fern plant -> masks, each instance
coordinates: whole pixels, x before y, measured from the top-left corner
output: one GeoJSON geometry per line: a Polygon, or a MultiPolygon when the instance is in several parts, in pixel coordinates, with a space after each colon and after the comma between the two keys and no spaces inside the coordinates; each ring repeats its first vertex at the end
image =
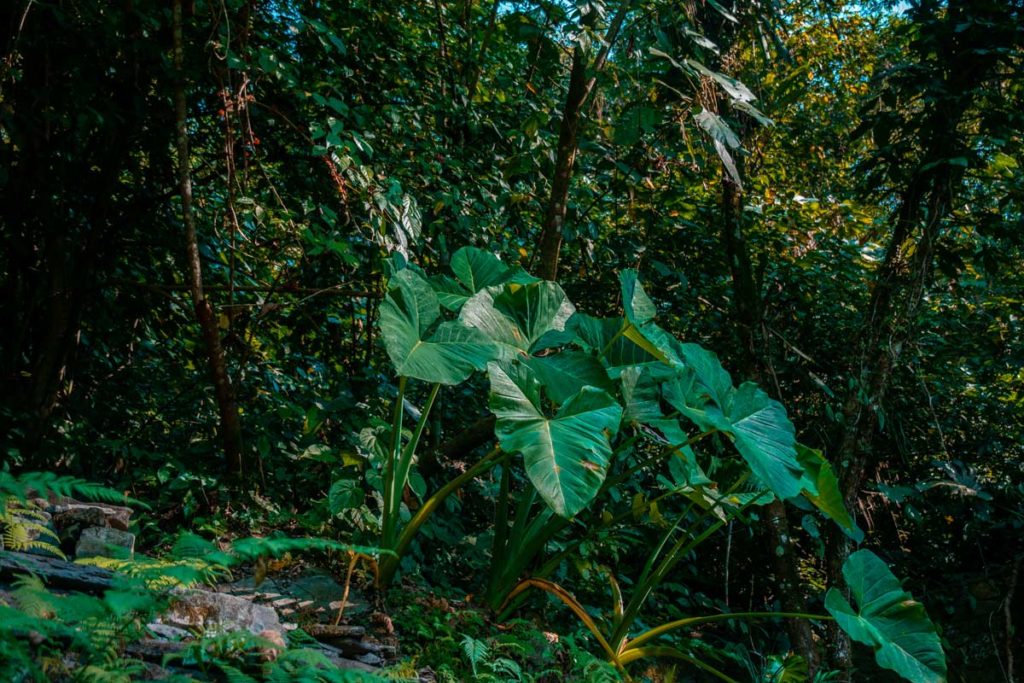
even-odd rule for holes
{"type": "Polygon", "coordinates": [[[59,594],[48,590],[37,576],[24,576],[16,579],[9,602],[0,601],[0,666],[0,680],[23,681],[49,681],[72,676],[81,680],[126,682],[137,679],[142,670],[140,663],[124,656],[123,645],[143,636],[143,627],[163,605],[162,598],[138,582],[127,579],[118,580],[116,586],[99,598],[79,593],[59,594]]]}
{"type": "Polygon", "coordinates": [[[130,503],[143,508],[148,507],[113,489],[70,476],[61,476],[48,472],[32,472],[15,475],[3,469],[0,473],[0,532],[4,549],[22,552],[31,551],[41,551],[66,559],[59,546],[60,540],[57,534],[46,525],[48,517],[38,500],[72,497],[85,500],[122,504],[130,503]]]}
{"type": "Polygon", "coordinates": [[[70,476],[59,476],[50,472],[27,472],[16,476],[5,470],[0,470],[0,496],[11,497],[24,501],[31,497],[46,498],[55,497],[59,498],[66,497],[122,505],[129,505],[143,509],[150,509],[147,505],[112,488],[70,476]]]}
{"type": "Polygon", "coordinates": [[[34,500],[21,499],[12,495],[0,496],[0,525],[3,543],[0,549],[24,552],[35,550],[53,554],[61,558],[67,559],[59,547],[60,537],[47,526],[48,516],[34,500]]]}
{"type": "Polygon", "coordinates": [[[474,681],[498,681],[517,682],[526,680],[521,666],[512,658],[499,655],[500,650],[511,645],[507,643],[491,646],[486,642],[464,634],[461,644],[463,652],[470,663],[474,681]]]}

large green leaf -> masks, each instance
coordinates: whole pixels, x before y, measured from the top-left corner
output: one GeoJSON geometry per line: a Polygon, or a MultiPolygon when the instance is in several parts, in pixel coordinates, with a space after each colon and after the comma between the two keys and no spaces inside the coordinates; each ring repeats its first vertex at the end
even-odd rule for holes
{"type": "Polygon", "coordinates": [[[479,330],[498,345],[501,358],[507,360],[523,356],[567,341],[566,324],[575,311],[561,287],[555,283],[546,281],[537,281],[524,284],[513,282],[485,288],[469,299],[461,310],[460,319],[465,325],[479,330]]]}
{"type": "Polygon", "coordinates": [[[380,308],[380,322],[385,348],[399,375],[442,384],[458,384],[467,378],[474,370],[481,369],[497,354],[494,344],[481,332],[454,321],[442,322],[430,333],[440,314],[438,298],[430,285],[423,276],[409,269],[396,272],[389,282],[388,292],[380,308]]]}
{"type": "Polygon", "coordinates": [[[612,452],[611,441],[619,427],[622,409],[607,392],[593,387],[584,387],[562,404],[553,419],[543,412],[539,383],[531,370],[520,362],[507,364],[492,362],[488,367],[491,384],[490,406],[497,418],[495,430],[503,450],[523,453],[527,475],[540,495],[556,514],[568,518],[578,513],[596,496],[605,477],[612,452]]]}
{"type": "Polygon", "coordinates": [[[753,383],[745,382],[735,391],[724,413],[723,431],[728,431],[734,436],[734,445],[762,481],[781,497],[788,497],[800,492],[802,485],[801,479],[803,471],[795,456],[795,431],[781,403],[772,399],[753,383]]]}
{"type": "Polygon", "coordinates": [[[450,310],[458,311],[470,297],[486,287],[500,285],[510,279],[516,272],[503,263],[492,253],[478,248],[466,246],[459,249],[452,257],[450,267],[456,278],[441,275],[431,279],[437,291],[441,305],[450,310]]]}
{"type": "Polygon", "coordinates": [[[549,395],[553,402],[560,404],[587,386],[599,388],[611,392],[614,387],[604,367],[596,357],[577,350],[569,350],[548,355],[521,359],[531,368],[549,395]]]}
{"type": "Polygon", "coordinates": [[[624,368],[620,374],[621,390],[624,409],[624,418],[627,422],[644,423],[664,417],[660,404],[660,395],[659,384],[649,367],[634,366],[624,368]]]}
{"type": "Polygon", "coordinates": [[[895,671],[908,680],[917,683],[943,683],[946,679],[946,663],[938,635],[923,606],[904,590],[884,562],[869,550],[861,550],[852,554],[843,565],[843,575],[860,610],[855,610],[837,589],[831,588],[826,595],[825,606],[841,628],[855,640],[874,648],[876,660],[880,666],[895,671]]]}
{"type": "Polygon", "coordinates": [[[730,436],[736,449],[759,478],[780,497],[787,498],[799,495],[802,489],[813,484],[802,479],[803,469],[796,457],[794,429],[786,414],[784,407],[751,382],[744,383],[738,389],[726,388],[727,373],[717,371],[710,363],[711,353],[689,354],[707,365],[698,365],[700,371],[689,368],[675,380],[664,384],[664,396],[670,404],[704,431],[718,430],[730,436]]]}
{"type": "Polygon", "coordinates": [[[796,456],[794,429],[786,414],[784,407],[752,383],[745,383],[737,389],[715,354],[695,344],[682,343],[652,322],[654,307],[638,282],[634,271],[624,271],[620,279],[627,323],[622,336],[651,356],[658,358],[676,369],[677,377],[663,384],[665,399],[703,431],[719,430],[732,437],[734,445],[756,475],[781,498],[797,496],[803,487],[816,496],[814,481],[800,481],[804,471],[796,456]]]}
{"type": "Polygon", "coordinates": [[[672,346],[676,356],[681,359],[685,366],[693,370],[698,387],[712,400],[720,406],[725,405],[734,391],[731,377],[721,364],[716,354],[696,344],[688,343],[677,343],[672,346]]]}
{"type": "Polygon", "coordinates": [[[511,269],[503,263],[492,253],[473,247],[462,247],[453,255],[450,266],[457,279],[470,293],[474,294],[487,287],[497,285],[506,281],[512,273],[511,269]]]}
{"type": "Polygon", "coordinates": [[[574,330],[580,345],[596,354],[607,364],[610,375],[617,376],[622,368],[641,365],[660,364],[660,359],[625,336],[622,331],[628,323],[624,318],[598,318],[577,312],[572,318],[568,326],[574,330]]]}
{"type": "Polygon", "coordinates": [[[804,496],[828,517],[834,521],[850,538],[859,543],[865,536],[845,507],[837,478],[830,464],[824,457],[821,452],[798,443],[796,446],[797,458],[804,470],[804,496]],[[818,494],[812,494],[809,490],[816,490],[818,494]]]}
{"type": "Polygon", "coordinates": [[[656,315],[656,307],[644,290],[639,281],[637,272],[632,269],[625,269],[620,274],[620,281],[624,312],[627,320],[636,326],[640,327],[651,321],[656,315]]]}

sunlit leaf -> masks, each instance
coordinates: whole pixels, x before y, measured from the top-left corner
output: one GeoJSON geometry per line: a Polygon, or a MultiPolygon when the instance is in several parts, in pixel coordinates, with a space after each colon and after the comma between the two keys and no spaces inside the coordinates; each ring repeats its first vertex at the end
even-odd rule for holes
{"type": "Polygon", "coordinates": [[[623,410],[606,391],[586,386],[562,404],[554,417],[548,417],[542,406],[541,386],[531,370],[520,363],[504,364],[492,362],[488,369],[491,382],[490,408],[497,417],[495,431],[504,451],[522,453],[528,477],[544,501],[560,516],[571,517],[584,508],[596,495],[606,475],[612,452],[611,441],[618,429],[623,410]]]}
{"type": "Polygon", "coordinates": [[[465,380],[474,370],[481,369],[496,353],[495,347],[485,335],[456,321],[441,322],[433,332],[429,332],[438,319],[440,312],[437,296],[425,278],[412,270],[406,269],[396,273],[390,280],[388,293],[380,309],[380,323],[385,347],[398,374],[430,382],[453,385],[465,380]]]}

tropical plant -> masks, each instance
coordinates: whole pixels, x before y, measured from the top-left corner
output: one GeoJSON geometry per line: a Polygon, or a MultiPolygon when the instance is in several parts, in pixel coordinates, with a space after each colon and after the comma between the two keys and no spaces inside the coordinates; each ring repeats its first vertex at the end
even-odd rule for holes
{"type": "MultiPolygon", "coordinates": [[[[624,604],[617,580],[609,573],[613,602],[613,614],[610,631],[605,631],[573,595],[557,584],[541,579],[525,579],[513,592],[510,598],[532,587],[548,593],[570,608],[597,640],[608,659],[627,677],[626,665],[642,659],[661,657],[681,660],[721,680],[736,683],[734,679],[708,662],[702,651],[686,641],[666,646],[656,642],[676,630],[724,621],[781,618],[785,619],[836,620],[841,628],[856,640],[872,647],[879,665],[896,672],[911,683],[941,683],[946,680],[946,663],[939,636],[921,604],[899,587],[899,582],[882,560],[866,549],[853,553],[844,567],[844,575],[861,608],[855,612],[835,588],[829,590],[825,605],[830,615],[775,612],[729,612],[683,618],[655,626],[631,638],[629,632],[653,587],[679,559],[709,537],[721,525],[716,522],[699,535],[684,534],[674,547],[661,557],[665,542],[651,555],[629,603],[624,604]]],[[[801,670],[796,662],[777,662],[767,681],[806,680],[806,663],[801,670]]]]}

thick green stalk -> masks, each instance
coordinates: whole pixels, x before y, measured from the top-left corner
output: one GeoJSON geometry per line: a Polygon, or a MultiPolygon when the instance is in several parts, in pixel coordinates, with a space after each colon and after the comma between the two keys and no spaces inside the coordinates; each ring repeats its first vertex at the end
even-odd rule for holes
{"type": "MultiPolygon", "coordinates": [[[[527,534],[525,543],[519,542],[513,543],[515,550],[507,554],[518,559],[516,563],[505,568],[501,573],[501,586],[492,580],[492,588],[488,594],[488,604],[494,606],[505,602],[503,593],[508,591],[520,575],[520,570],[546,545],[548,541],[562,531],[571,522],[562,518],[543,525],[543,529],[538,534],[527,534]],[[514,569],[515,575],[509,576],[514,569]]],[[[657,454],[638,463],[616,476],[605,480],[597,497],[612,487],[626,480],[638,471],[668,455],[677,454],[681,449],[719,431],[712,430],[692,437],[682,444],[666,447],[657,454]]],[[[580,544],[606,525],[594,525],[583,535],[574,539],[561,551],[545,563],[533,576],[545,579],[560,564],[562,560],[580,544]]],[[[624,450],[633,444],[639,437],[635,433],[616,448],[616,452],[624,450]]],[[[499,618],[505,618],[517,605],[509,603],[499,618]]],[[[613,523],[633,513],[628,511],[613,519],[613,523]]],[[[677,492],[671,491],[653,500],[659,500],[677,492]]],[[[521,513],[517,513],[516,526],[520,525],[521,513]]],[[[511,539],[524,538],[513,533],[511,539]]]]}
{"type": "MultiPolygon", "coordinates": [[[[636,591],[631,598],[620,623],[615,630],[612,640],[617,649],[621,649],[626,641],[629,629],[650,594],[679,560],[726,524],[723,520],[717,521],[696,537],[692,536],[695,529],[721,501],[745,482],[747,474],[738,480],[710,509],[690,526],[657,567],[647,578],[639,583],[636,591]]],[[[740,508],[741,511],[752,505],[758,500],[760,496],[749,501],[740,508]]],[[[662,545],[655,552],[660,555],[662,545]]]]}
{"type": "Polygon", "coordinates": [[[465,472],[452,480],[426,500],[406,526],[394,546],[390,548],[395,554],[381,559],[378,586],[388,586],[393,579],[402,556],[419,530],[440,504],[450,495],[476,477],[492,468],[502,461],[505,454],[500,450],[500,446],[496,446],[488,454],[465,472]]]}
{"type": "Polygon", "coordinates": [[[423,408],[411,438],[402,452],[395,475],[395,485],[396,495],[392,501],[394,507],[392,511],[396,518],[400,509],[402,493],[407,482],[412,460],[440,388],[442,384],[435,384],[432,388],[426,403],[423,408]]]}
{"type": "Polygon", "coordinates": [[[395,518],[392,512],[393,507],[395,471],[400,456],[404,395],[408,377],[400,376],[399,383],[393,414],[392,427],[392,443],[384,466],[383,479],[383,486],[384,502],[382,514],[382,547],[390,548],[393,542],[395,518]]]}
{"type": "MultiPolygon", "coordinates": [[[[507,561],[509,540],[508,517],[511,477],[510,469],[507,462],[502,467],[501,477],[495,515],[495,527],[492,548],[492,567],[506,567],[507,561]]],[[[491,571],[488,594],[492,593],[495,587],[496,572],[491,571]]]]}
{"type": "Polygon", "coordinates": [[[798,612],[737,612],[686,618],[667,623],[651,629],[638,636],[625,644],[621,651],[626,651],[641,648],[643,644],[674,630],[685,627],[706,623],[736,619],[787,618],[822,620],[832,621],[832,616],[798,612]]]}

